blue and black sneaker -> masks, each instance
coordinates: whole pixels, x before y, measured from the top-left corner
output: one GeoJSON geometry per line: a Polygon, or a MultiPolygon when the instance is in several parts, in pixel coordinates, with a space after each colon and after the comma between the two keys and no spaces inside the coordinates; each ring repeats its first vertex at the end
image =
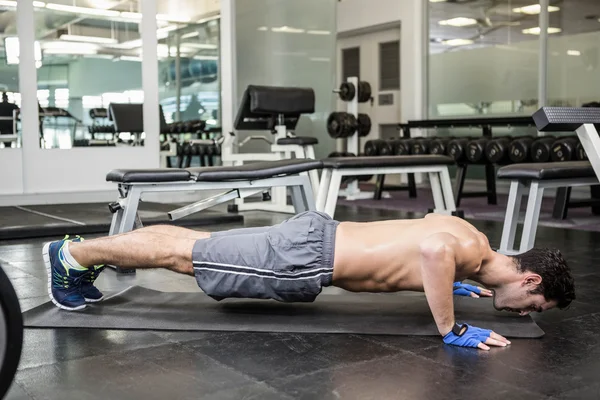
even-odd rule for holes
{"type": "MultiPolygon", "coordinates": [[[[104,271],[104,265],[95,265],[92,267],[88,268],[89,273],[84,277],[81,283],[81,293],[85,299],[86,303],[96,303],[100,301],[104,298],[104,294],[95,286],[94,287],[94,283],[100,274],[100,272],[104,271]]],[[[81,236],[77,235],[73,241],[76,242],[82,242],[85,240],[81,236]]]]}
{"type": "MultiPolygon", "coordinates": [[[[103,265],[99,265],[92,267],[88,268],[88,273],[83,279],[81,283],[81,293],[85,299],[85,301],[89,303],[93,303],[101,301],[104,297],[103,293],[94,286],[94,283],[100,273],[104,270],[105,266],[103,265]]],[[[83,237],[77,236],[72,242],[79,242],[84,241],[83,237]]]]}
{"type": "Polygon", "coordinates": [[[104,270],[105,265],[90,267],[87,275],[85,275],[81,284],[81,293],[85,299],[86,302],[92,303],[101,301],[104,297],[103,293],[94,286],[94,283],[99,274],[104,270]]]}
{"type": "Polygon", "coordinates": [[[64,240],[46,243],[43,248],[43,256],[47,271],[48,277],[48,290],[50,298],[55,305],[61,309],[73,311],[82,309],[86,307],[86,301],[81,292],[81,285],[86,276],[89,272],[87,268],[77,269],[73,268],[67,264],[61,250],[68,242],[73,241],[66,236],[64,240]]]}

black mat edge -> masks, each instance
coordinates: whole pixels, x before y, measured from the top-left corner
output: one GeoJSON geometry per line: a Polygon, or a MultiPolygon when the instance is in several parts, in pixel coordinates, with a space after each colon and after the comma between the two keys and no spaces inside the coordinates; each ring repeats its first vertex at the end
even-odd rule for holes
{"type": "MultiPolygon", "coordinates": [[[[38,226],[0,227],[0,240],[27,239],[42,237],[70,234],[90,234],[103,233],[107,234],[110,228],[110,218],[108,223],[96,224],[77,225],[69,223],[58,223],[47,226],[38,226]]],[[[215,211],[198,217],[178,220],[176,221],[156,220],[148,219],[143,221],[144,226],[162,224],[166,224],[183,227],[193,227],[222,224],[239,223],[243,223],[244,219],[243,215],[230,213],[218,212],[215,211]]]]}

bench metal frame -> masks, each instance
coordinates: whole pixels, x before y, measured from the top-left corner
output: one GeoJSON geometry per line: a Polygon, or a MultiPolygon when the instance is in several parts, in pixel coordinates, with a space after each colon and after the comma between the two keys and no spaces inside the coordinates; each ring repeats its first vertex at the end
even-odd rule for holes
{"type": "Polygon", "coordinates": [[[562,179],[558,180],[512,180],[511,183],[500,246],[499,252],[505,254],[517,254],[525,252],[533,248],[534,246],[544,192],[545,188],[554,188],[584,186],[594,185],[599,183],[597,178],[592,177],[590,178],[562,179]],[[522,199],[526,194],[528,197],[519,249],[514,248],[516,237],[516,231],[519,221],[522,199]]]}
{"type": "Polygon", "coordinates": [[[525,252],[534,247],[544,189],[549,188],[559,188],[596,185],[600,179],[600,137],[593,124],[583,124],[576,131],[578,137],[596,174],[596,177],[553,180],[515,179],[511,181],[509,196],[500,247],[498,251],[505,254],[517,254],[525,252]],[[528,200],[519,249],[514,249],[516,230],[519,218],[521,201],[526,192],[528,192],[528,200]]]}
{"type": "Polygon", "coordinates": [[[313,210],[317,210],[310,180],[307,175],[287,175],[265,179],[249,180],[235,180],[214,182],[198,181],[147,183],[118,183],[119,197],[118,202],[120,207],[113,215],[109,235],[113,235],[132,231],[136,225],[141,225],[138,213],[138,207],[144,193],[171,192],[186,192],[212,190],[227,190],[222,193],[171,211],[167,214],[172,221],[235,199],[241,199],[268,191],[272,188],[288,188],[290,192],[294,209],[296,213],[313,210]]]}
{"type": "Polygon", "coordinates": [[[456,209],[448,167],[447,165],[422,165],[420,166],[369,167],[343,168],[325,167],[321,176],[319,190],[317,196],[317,210],[328,213],[333,219],[340,189],[341,182],[343,176],[408,174],[411,173],[428,173],[435,206],[434,212],[437,213],[451,215],[456,209]]]}

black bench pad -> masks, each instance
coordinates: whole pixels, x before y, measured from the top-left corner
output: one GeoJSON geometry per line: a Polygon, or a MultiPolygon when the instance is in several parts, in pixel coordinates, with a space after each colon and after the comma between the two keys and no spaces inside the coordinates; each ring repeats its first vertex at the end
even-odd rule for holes
{"type": "Polygon", "coordinates": [[[223,181],[246,180],[264,179],[283,175],[290,175],[322,168],[322,162],[319,160],[305,159],[292,159],[286,160],[256,162],[239,166],[219,167],[211,167],[189,168],[189,170],[196,181],[216,182],[223,181]]]}
{"type": "Polygon", "coordinates": [[[348,157],[328,158],[323,160],[323,164],[325,168],[341,169],[346,168],[375,167],[389,167],[412,166],[437,165],[450,165],[454,164],[454,160],[449,157],[441,155],[424,155],[420,156],[380,156],[348,157]]]}
{"type": "Polygon", "coordinates": [[[545,180],[568,179],[596,177],[595,173],[591,165],[588,161],[570,161],[566,162],[533,163],[521,164],[514,164],[503,167],[498,170],[497,177],[500,179],[515,179],[538,180],[545,180]]]}
{"type": "Polygon", "coordinates": [[[191,178],[190,172],[184,169],[170,169],[119,169],[110,171],[106,177],[106,181],[112,182],[127,183],[135,182],[146,183],[169,182],[189,181],[191,178]]]}
{"type": "Polygon", "coordinates": [[[313,88],[283,87],[268,86],[248,85],[247,92],[251,100],[250,111],[254,113],[265,114],[282,114],[286,115],[305,114],[310,114],[314,113],[315,105],[315,94],[313,88]]]}
{"type": "Polygon", "coordinates": [[[277,144],[280,145],[313,145],[318,144],[318,139],[314,137],[311,137],[302,136],[298,137],[282,138],[277,140],[277,144]]]}

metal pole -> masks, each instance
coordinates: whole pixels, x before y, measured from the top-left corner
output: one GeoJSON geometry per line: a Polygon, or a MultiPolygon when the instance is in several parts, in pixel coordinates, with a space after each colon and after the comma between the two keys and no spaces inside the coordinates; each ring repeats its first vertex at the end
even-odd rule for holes
{"type": "Polygon", "coordinates": [[[181,113],[180,109],[181,103],[181,61],[180,42],[181,42],[179,33],[175,34],[176,47],[175,70],[176,102],[176,106],[175,121],[181,121],[181,113]]]}
{"type": "Polygon", "coordinates": [[[545,106],[547,102],[547,84],[548,62],[548,39],[549,17],[548,6],[549,8],[549,0],[540,0],[540,8],[541,6],[539,17],[540,34],[539,45],[539,70],[538,97],[539,107],[545,106]]]}

